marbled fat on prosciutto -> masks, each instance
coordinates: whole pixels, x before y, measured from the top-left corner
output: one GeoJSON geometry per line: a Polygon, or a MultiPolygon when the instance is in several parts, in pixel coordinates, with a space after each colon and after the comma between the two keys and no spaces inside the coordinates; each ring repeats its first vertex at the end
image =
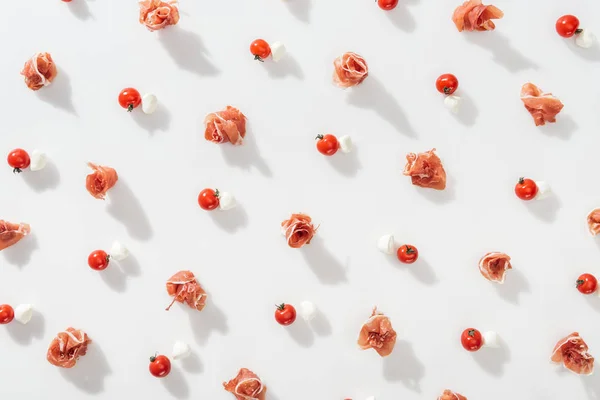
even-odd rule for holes
{"type": "Polygon", "coordinates": [[[233,394],[237,400],[265,400],[266,387],[255,373],[245,368],[241,368],[238,373],[237,376],[228,382],[224,382],[223,385],[225,390],[233,394]]]}
{"type": "Polygon", "coordinates": [[[452,19],[456,26],[459,32],[464,30],[469,31],[490,31],[495,29],[495,25],[492,19],[501,19],[504,15],[503,11],[492,5],[483,5],[481,0],[468,0],[456,8],[453,14],[452,19]]]}
{"type": "Polygon", "coordinates": [[[299,248],[310,243],[317,229],[312,223],[311,217],[301,213],[297,214],[292,214],[289,220],[285,220],[281,223],[283,235],[287,237],[286,238],[288,245],[293,248],[299,248]]]}
{"type": "Polygon", "coordinates": [[[552,123],[556,122],[556,116],[562,109],[564,107],[561,101],[550,93],[544,93],[535,85],[531,83],[527,83],[522,86],[520,95],[525,107],[533,117],[536,126],[545,125],[546,122],[552,123]]]}
{"type": "Polygon", "coordinates": [[[42,88],[42,87],[50,85],[57,75],[57,68],[50,54],[46,52],[35,53],[25,64],[20,74],[24,76],[24,80],[29,89],[36,91],[42,88]]]}
{"type": "Polygon", "coordinates": [[[393,351],[396,341],[397,335],[392,326],[389,318],[382,313],[378,312],[376,307],[375,307],[370,318],[364,323],[359,334],[357,343],[363,350],[372,348],[382,357],[388,356],[393,351]]]}
{"type": "Polygon", "coordinates": [[[30,225],[25,223],[21,223],[17,224],[2,220],[0,220],[0,251],[5,249],[15,244],[29,234],[31,230],[30,225]]]}
{"type": "Polygon", "coordinates": [[[551,361],[557,363],[562,363],[564,367],[577,374],[586,375],[590,375],[593,373],[594,365],[594,357],[588,353],[588,347],[584,340],[579,336],[578,332],[572,332],[569,336],[565,337],[558,341],[553,350],[551,361]]]}
{"type": "Polygon", "coordinates": [[[220,143],[229,142],[235,145],[242,145],[246,132],[246,117],[238,109],[228,105],[225,110],[220,111],[208,114],[205,118],[205,139],[215,143],[220,143]]]}
{"type": "Polygon", "coordinates": [[[368,75],[368,66],[364,58],[357,54],[352,52],[347,52],[340,56],[334,60],[334,66],[333,81],[338,87],[347,88],[358,85],[364,81],[368,75]]]}
{"type": "Polygon", "coordinates": [[[140,10],[139,21],[147,27],[151,31],[161,30],[167,26],[177,24],[180,18],[178,9],[176,5],[176,1],[165,2],[160,0],[144,0],[139,2],[140,10]]]}
{"type": "Polygon", "coordinates": [[[85,355],[87,351],[87,346],[92,342],[86,333],[80,330],[69,327],[64,331],[58,333],[49,346],[47,353],[47,360],[53,365],[64,368],[71,368],[75,366],[79,357],[85,355]]]}
{"type": "Polygon", "coordinates": [[[190,307],[199,311],[202,311],[206,304],[207,297],[206,293],[197,281],[194,275],[191,271],[179,271],[168,280],[166,284],[166,288],[169,295],[174,297],[172,303],[166,308],[167,312],[175,302],[185,303],[190,307]]]}
{"type": "Polygon", "coordinates": [[[107,192],[110,189],[115,185],[118,180],[118,175],[114,169],[106,166],[97,165],[88,161],[88,166],[93,169],[93,172],[86,177],[86,188],[91,195],[95,198],[104,200],[107,192]]]}
{"type": "Polygon", "coordinates": [[[490,252],[482,257],[479,262],[479,269],[482,275],[488,280],[493,282],[504,283],[506,271],[512,268],[510,261],[510,257],[504,253],[498,252],[490,252]]]}
{"type": "Polygon", "coordinates": [[[411,177],[412,184],[418,186],[426,188],[431,188],[437,190],[443,190],[446,186],[446,174],[440,159],[435,152],[435,148],[431,150],[423,153],[416,154],[414,153],[409,153],[406,155],[407,163],[403,172],[404,175],[411,177]]]}

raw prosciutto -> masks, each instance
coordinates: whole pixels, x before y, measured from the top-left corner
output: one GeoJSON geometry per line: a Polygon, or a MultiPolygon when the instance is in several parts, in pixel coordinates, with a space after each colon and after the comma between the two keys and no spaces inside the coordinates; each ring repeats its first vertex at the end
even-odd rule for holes
{"type": "Polygon", "coordinates": [[[364,323],[359,334],[358,340],[358,344],[363,350],[373,348],[382,358],[391,354],[395,345],[397,335],[392,326],[389,318],[382,313],[378,312],[376,307],[375,307],[370,318],[364,323]]]}
{"type": "Polygon", "coordinates": [[[35,53],[25,64],[20,74],[24,76],[24,80],[28,88],[35,91],[41,89],[42,87],[50,85],[57,75],[57,68],[50,54],[46,52],[35,53]]]}
{"type": "Polygon", "coordinates": [[[29,224],[23,223],[18,224],[9,222],[8,221],[0,220],[0,251],[5,249],[15,244],[30,233],[31,229],[29,224]]]}
{"type": "Polygon", "coordinates": [[[484,255],[479,262],[479,269],[481,273],[487,280],[501,284],[504,283],[506,271],[512,268],[510,261],[510,257],[504,253],[498,252],[491,252],[484,255]]]}
{"type": "Polygon", "coordinates": [[[315,228],[311,221],[313,220],[307,215],[300,213],[298,214],[294,214],[287,220],[285,220],[281,223],[283,236],[285,236],[289,246],[293,248],[300,248],[306,244],[310,244],[311,240],[319,227],[315,228]]]}
{"type": "Polygon", "coordinates": [[[53,365],[64,368],[71,368],[75,366],[79,357],[85,355],[87,351],[87,346],[92,342],[86,333],[80,330],[69,327],[64,331],[58,333],[49,346],[47,353],[47,360],[53,365]]]}
{"type": "Polygon", "coordinates": [[[97,199],[105,199],[106,192],[115,185],[118,179],[118,175],[114,169],[106,166],[97,165],[90,162],[88,162],[88,166],[93,169],[93,173],[86,176],[86,188],[91,195],[97,199]]]}
{"type": "Polygon", "coordinates": [[[467,400],[467,398],[461,395],[450,390],[446,389],[438,398],[437,400],[467,400]]]}
{"type": "Polygon", "coordinates": [[[468,0],[456,8],[453,14],[452,19],[456,26],[459,32],[465,31],[490,31],[495,29],[495,25],[492,19],[501,19],[504,15],[503,11],[492,5],[483,5],[481,0],[468,0]]]}
{"type": "Polygon", "coordinates": [[[228,382],[224,382],[223,385],[225,390],[233,394],[237,400],[264,400],[267,388],[256,374],[245,368],[241,368],[238,373],[237,376],[228,382]]]}
{"type": "Polygon", "coordinates": [[[334,61],[334,65],[333,82],[338,86],[344,88],[355,86],[363,82],[368,75],[368,66],[364,58],[357,54],[352,52],[347,52],[338,57],[334,61]]]}
{"type": "Polygon", "coordinates": [[[544,93],[535,85],[531,83],[527,83],[522,86],[520,95],[526,109],[529,111],[533,118],[536,126],[545,125],[546,122],[552,123],[556,121],[556,115],[561,111],[564,106],[559,99],[555,97],[550,93],[544,93]]]}
{"type": "Polygon", "coordinates": [[[177,24],[180,18],[178,9],[176,5],[177,1],[172,1],[166,2],[159,0],[144,0],[140,2],[139,1],[140,11],[139,21],[147,27],[151,31],[159,30],[168,26],[177,24]]]}
{"type": "Polygon", "coordinates": [[[403,174],[411,177],[412,184],[417,186],[439,190],[445,189],[446,185],[446,174],[440,159],[435,152],[435,148],[427,152],[417,154],[413,153],[409,153],[406,155],[407,161],[403,174]]]}
{"type": "Polygon", "coordinates": [[[595,236],[596,235],[600,232],[600,209],[593,209],[589,214],[587,218],[588,228],[590,233],[595,236]]]}
{"type": "Polygon", "coordinates": [[[593,372],[594,357],[588,353],[588,347],[584,340],[579,336],[578,332],[573,332],[568,336],[559,340],[555,346],[550,360],[555,363],[562,363],[564,367],[577,374],[586,375],[591,375],[593,372]]]}
{"type": "Polygon", "coordinates": [[[204,121],[205,125],[205,139],[217,143],[231,142],[234,145],[242,145],[246,132],[246,117],[237,109],[228,105],[225,110],[211,113],[206,116],[204,121]]]}
{"type": "Polygon", "coordinates": [[[172,303],[166,308],[167,312],[175,302],[185,303],[190,307],[199,311],[202,311],[206,304],[207,297],[206,293],[197,281],[194,275],[191,271],[179,271],[168,280],[166,284],[166,288],[169,295],[174,297],[172,303]]]}

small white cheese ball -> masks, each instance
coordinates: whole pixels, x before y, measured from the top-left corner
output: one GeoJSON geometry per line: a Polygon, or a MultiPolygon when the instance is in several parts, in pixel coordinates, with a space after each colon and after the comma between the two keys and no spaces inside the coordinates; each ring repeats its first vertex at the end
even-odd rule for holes
{"type": "Polygon", "coordinates": [[[31,153],[30,160],[30,170],[33,171],[38,171],[42,169],[46,166],[47,162],[47,155],[43,152],[39,150],[35,150],[31,153]]]}
{"type": "Polygon", "coordinates": [[[33,312],[33,308],[31,304],[21,304],[14,308],[14,316],[15,320],[16,320],[22,324],[26,324],[31,320],[33,312]]]}
{"type": "Polygon", "coordinates": [[[236,205],[236,201],[234,197],[231,193],[227,192],[219,192],[219,208],[222,210],[229,210],[235,207],[236,205]]]}
{"type": "Polygon", "coordinates": [[[286,50],[285,46],[281,42],[277,41],[270,45],[271,49],[271,55],[274,62],[276,62],[280,61],[285,54],[286,50]]]}
{"type": "Polygon", "coordinates": [[[353,147],[353,144],[351,139],[349,135],[345,135],[338,138],[339,147],[342,152],[347,154],[351,152],[353,147]]]}
{"type": "Polygon", "coordinates": [[[548,197],[551,193],[551,189],[548,183],[547,183],[543,181],[535,181],[537,188],[538,186],[538,191],[536,194],[535,199],[537,200],[541,200],[548,197]]]}
{"type": "Polygon", "coordinates": [[[459,96],[451,95],[444,97],[444,104],[451,112],[455,113],[455,114],[459,112],[460,107],[462,100],[459,96]]]}
{"type": "Polygon", "coordinates": [[[386,254],[394,254],[395,248],[395,243],[393,235],[388,234],[380,237],[377,242],[377,248],[382,252],[386,254]]]}
{"type": "Polygon", "coordinates": [[[499,346],[497,333],[492,331],[488,331],[483,333],[483,345],[484,347],[493,348],[498,348],[499,346]]]}
{"type": "Polygon", "coordinates": [[[142,99],[142,111],[146,114],[151,114],[155,112],[157,108],[158,104],[157,97],[153,94],[145,94],[142,99]]]}
{"type": "Polygon", "coordinates": [[[173,347],[172,354],[173,359],[178,360],[176,359],[181,359],[187,357],[191,354],[191,350],[188,344],[185,343],[181,341],[176,341],[173,347]]]}
{"type": "Polygon", "coordinates": [[[578,34],[575,35],[575,42],[577,46],[584,48],[588,48],[592,47],[595,41],[595,37],[593,33],[588,30],[584,29],[583,31],[578,34]]]}
{"type": "Polygon", "coordinates": [[[303,301],[300,305],[300,313],[301,317],[306,321],[309,321],[315,318],[317,311],[316,307],[313,302],[307,301],[303,301]]]}
{"type": "Polygon", "coordinates": [[[109,253],[110,257],[115,260],[117,261],[121,261],[128,257],[129,255],[129,251],[124,245],[117,241],[115,241],[112,245],[111,249],[109,253]]]}

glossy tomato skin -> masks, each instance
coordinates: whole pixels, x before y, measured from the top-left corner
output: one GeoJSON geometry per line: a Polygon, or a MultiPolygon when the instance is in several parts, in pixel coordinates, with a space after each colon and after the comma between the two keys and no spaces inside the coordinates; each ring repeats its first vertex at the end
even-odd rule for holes
{"type": "Polygon", "coordinates": [[[452,74],[443,74],[438,77],[436,81],[436,89],[441,93],[447,95],[451,95],[457,90],[458,86],[458,79],[452,74]]]}
{"type": "Polygon", "coordinates": [[[110,258],[106,252],[102,250],[94,250],[88,257],[88,263],[89,267],[95,270],[100,271],[105,269],[108,267],[110,258]]]}
{"type": "Polygon", "coordinates": [[[583,294],[590,294],[594,293],[597,289],[598,285],[597,279],[592,275],[587,273],[579,276],[576,282],[576,286],[577,290],[583,294]]]}
{"type": "Polygon", "coordinates": [[[207,188],[203,190],[199,193],[198,199],[198,203],[200,207],[204,210],[210,211],[215,209],[220,205],[219,196],[219,191],[207,188]]]}
{"type": "Polygon", "coordinates": [[[265,40],[261,39],[257,39],[252,42],[250,46],[250,50],[251,54],[255,56],[255,60],[262,61],[268,57],[271,53],[271,49],[269,45],[265,40]]]}
{"type": "Polygon", "coordinates": [[[11,322],[14,318],[14,310],[11,305],[6,304],[2,304],[1,306],[0,304],[0,324],[7,324],[11,322]]]}
{"type": "Polygon", "coordinates": [[[129,112],[140,105],[142,99],[140,93],[134,88],[124,88],[120,93],[118,97],[118,101],[121,107],[125,108],[129,112]]]}
{"type": "Polygon", "coordinates": [[[275,314],[275,318],[278,323],[285,326],[290,325],[296,320],[296,312],[295,308],[291,305],[282,303],[282,304],[278,305],[275,314]]]}
{"type": "Polygon", "coordinates": [[[580,32],[579,27],[580,22],[579,22],[578,18],[572,15],[564,15],[557,20],[555,28],[557,32],[560,36],[565,38],[569,38],[580,32]]]}
{"type": "Polygon", "coordinates": [[[9,166],[13,168],[13,172],[18,173],[22,172],[22,170],[29,167],[31,162],[29,154],[24,150],[19,148],[13,150],[8,154],[7,161],[9,166]]]}
{"type": "Polygon", "coordinates": [[[483,345],[483,338],[480,332],[476,329],[472,328],[469,328],[464,330],[461,336],[461,343],[464,348],[468,351],[474,352],[480,349],[483,345]]]}
{"type": "Polygon", "coordinates": [[[338,151],[339,147],[339,143],[337,139],[334,135],[328,134],[323,135],[319,135],[316,137],[317,141],[317,150],[322,154],[328,156],[332,156],[338,151]]]}
{"type": "Polygon", "coordinates": [[[399,247],[397,251],[397,257],[399,261],[403,263],[410,264],[414,263],[418,258],[418,251],[416,247],[408,244],[406,244],[399,247]]]}
{"type": "Polygon", "coordinates": [[[525,178],[519,178],[519,180],[515,187],[515,193],[519,199],[528,201],[534,199],[538,192],[537,184],[533,180],[525,178]]]}
{"type": "Polygon", "coordinates": [[[382,9],[387,11],[390,10],[395,9],[398,4],[399,0],[377,0],[378,6],[382,9]]]}
{"type": "Polygon", "coordinates": [[[154,376],[160,378],[166,377],[170,373],[171,369],[171,363],[168,357],[161,355],[157,355],[150,358],[149,371],[154,376]]]}

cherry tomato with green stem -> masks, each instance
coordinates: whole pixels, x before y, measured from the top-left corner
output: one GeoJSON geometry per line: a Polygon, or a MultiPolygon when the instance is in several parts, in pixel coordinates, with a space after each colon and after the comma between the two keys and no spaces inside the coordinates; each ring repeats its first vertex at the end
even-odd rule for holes
{"type": "Polygon", "coordinates": [[[380,8],[387,11],[394,9],[398,5],[399,1],[400,0],[377,0],[377,3],[380,8]]]}
{"type": "Polygon", "coordinates": [[[142,98],[140,94],[137,89],[131,88],[124,88],[120,93],[118,97],[118,101],[121,107],[125,108],[129,112],[133,111],[133,109],[138,107],[141,103],[142,98]]]}
{"type": "Polygon", "coordinates": [[[582,32],[582,29],[579,29],[579,22],[578,18],[572,15],[564,15],[559,18],[556,23],[555,27],[557,32],[560,36],[565,38],[569,38],[577,34],[582,32]]]}
{"type": "Polygon", "coordinates": [[[457,90],[458,86],[458,79],[452,74],[443,74],[437,78],[436,83],[436,89],[441,93],[447,95],[451,95],[457,90]]]}
{"type": "Polygon", "coordinates": [[[283,303],[276,306],[275,317],[276,321],[281,325],[287,326],[293,323],[296,319],[296,310],[292,305],[283,303]]]}
{"type": "Polygon", "coordinates": [[[24,169],[28,168],[31,162],[29,154],[24,150],[19,148],[13,150],[8,154],[7,161],[9,165],[13,170],[14,173],[20,173],[24,169]]]}
{"type": "Polygon", "coordinates": [[[170,373],[171,369],[171,364],[170,360],[167,356],[161,355],[155,355],[150,357],[149,372],[154,376],[160,378],[166,377],[170,373]]]}
{"type": "Polygon", "coordinates": [[[406,244],[399,247],[397,251],[397,257],[400,262],[407,264],[411,264],[415,262],[418,258],[418,251],[416,247],[411,245],[406,244]]]}
{"type": "Polygon", "coordinates": [[[321,135],[320,134],[316,136],[317,144],[317,150],[322,154],[328,156],[332,156],[338,151],[339,147],[339,143],[337,138],[333,135],[329,134],[321,135]]]}
{"type": "Polygon", "coordinates": [[[11,305],[6,304],[2,304],[1,306],[0,304],[0,324],[7,324],[11,322],[14,318],[14,310],[11,305]]]}
{"type": "Polygon", "coordinates": [[[107,268],[109,264],[110,256],[103,250],[94,250],[88,257],[88,263],[89,267],[95,270],[99,271],[103,270],[107,268]]]}
{"type": "Polygon", "coordinates": [[[271,53],[271,49],[269,45],[265,40],[261,39],[256,39],[251,43],[250,47],[250,51],[256,61],[257,60],[263,62],[271,53]]]}
{"type": "Polygon", "coordinates": [[[463,331],[461,337],[461,343],[464,348],[469,351],[473,352],[479,350],[483,345],[483,338],[481,333],[476,329],[472,328],[468,328],[463,331]]]}
{"type": "Polygon", "coordinates": [[[520,177],[515,187],[515,193],[519,199],[529,201],[527,200],[532,200],[536,196],[538,192],[538,188],[537,184],[533,180],[526,178],[520,177]]]}
{"type": "Polygon", "coordinates": [[[219,190],[217,189],[215,190],[208,188],[202,190],[199,194],[198,199],[198,203],[201,208],[208,211],[216,209],[220,205],[219,194],[219,190]]]}
{"type": "Polygon", "coordinates": [[[583,294],[591,294],[596,291],[598,286],[598,282],[596,278],[590,274],[586,273],[579,276],[576,282],[576,287],[579,292],[583,294]]]}

